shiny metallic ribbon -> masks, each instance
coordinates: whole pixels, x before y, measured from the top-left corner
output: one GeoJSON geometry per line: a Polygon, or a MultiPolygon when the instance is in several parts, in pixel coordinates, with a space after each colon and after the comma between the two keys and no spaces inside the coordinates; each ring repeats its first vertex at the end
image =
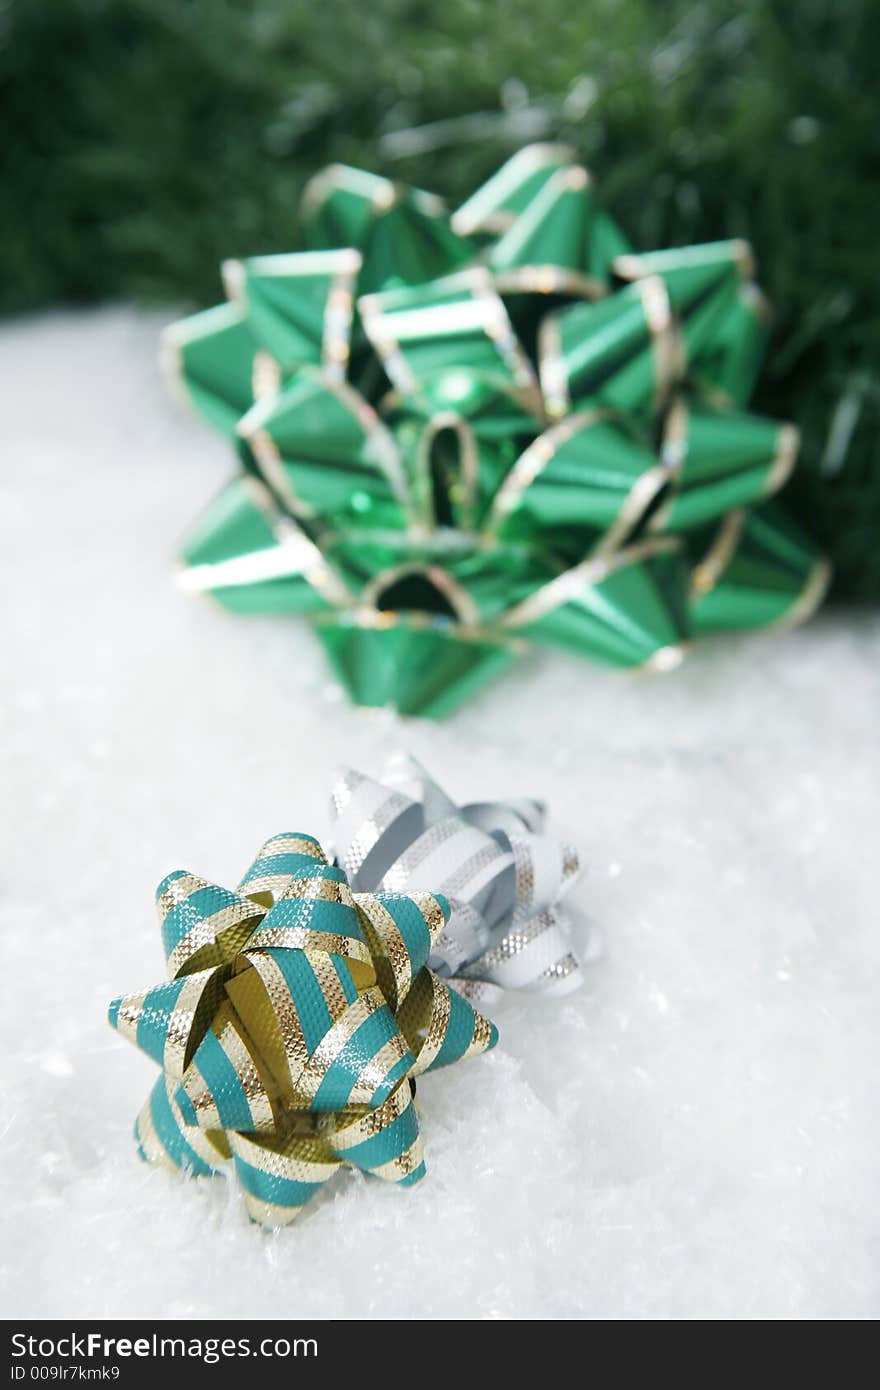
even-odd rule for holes
{"type": "Polygon", "coordinates": [[[607,664],[665,670],[677,665],[689,641],[707,632],[758,627],[803,619],[823,597],[829,566],[770,499],[786,481],[798,453],[796,429],[745,411],[764,352],[768,315],[747,243],[735,240],[636,255],[597,200],[592,180],[567,148],[540,144],[523,149],[450,217],[439,198],[360,171],[333,165],[308,185],[302,208],[310,251],[230,262],[223,268],[229,302],[172,326],[164,335],[164,362],[196,407],[235,442],[242,468],[184,545],[181,583],[240,612],[310,613],[338,676],[357,702],[436,716],[452,708],[534,641],[560,646],[607,664]]]}
{"type": "Polygon", "coordinates": [[[426,1173],[414,1100],[416,1076],[494,1047],[498,1031],[427,965],[450,912],[445,899],[432,893],[353,892],[342,869],[329,865],[317,841],[305,834],[283,834],[267,842],[234,893],[182,870],[166,877],[156,894],[169,980],[149,990],[120,997],[109,1008],[110,1023],[163,1068],[134,1128],[140,1156],[149,1162],[205,1176],[231,1161],[251,1219],[269,1227],[287,1224],[342,1164],[408,1187],[426,1173]]]}
{"type": "Polygon", "coordinates": [[[429,965],[475,1004],[492,1008],[504,989],[522,989],[556,995],[566,994],[582,984],[582,973],[571,946],[572,919],[561,902],[578,878],[580,867],[576,850],[544,832],[545,812],[541,803],[533,800],[456,805],[414,759],[397,758],[379,782],[350,769],[341,772],[331,794],[335,857],[354,888],[361,890],[411,892],[431,882],[450,902],[451,917],[434,946],[429,965]]]}

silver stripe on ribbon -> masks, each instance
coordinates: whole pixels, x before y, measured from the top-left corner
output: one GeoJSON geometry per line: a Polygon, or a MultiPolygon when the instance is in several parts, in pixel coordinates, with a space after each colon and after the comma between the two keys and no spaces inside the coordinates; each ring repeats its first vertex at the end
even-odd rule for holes
{"type": "Polygon", "coordinates": [[[440,892],[449,899],[453,913],[436,943],[429,965],[470,999],[491,999],[503,990],[520,989],[560,995],[579,987],[584,977],[572,947],[573,918],[560,904],[581,872],[577,851],[544,831],[545,811],[540,801],[482,802],[457,806],[414,759],[397,757],[378,781],[348,769],[341,772],[330,796],[336,861],[344,868],[356,892],[440,892]]]}

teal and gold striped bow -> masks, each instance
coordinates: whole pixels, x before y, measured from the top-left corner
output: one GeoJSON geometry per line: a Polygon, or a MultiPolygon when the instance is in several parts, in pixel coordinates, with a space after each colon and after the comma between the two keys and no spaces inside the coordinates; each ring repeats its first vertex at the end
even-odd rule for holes
{"type": "Polygon", "coordinates": [[[449,218],[439,199],[353,169],[330,167],[307,187],[303,215],[311,250],[226,263],[228,303],[172,326],[164,339],[166,362],[198,410],[236,442],[242,472],[211,508],[184,546],[182,582],[236,610],[311,613],[341,681],[358,702],[442,715],[534,639],[615,665],[669,669],[692,638],[711,631],[754,628],[805,617],[822,597],[829,570],[808,541],[769,499],[783,485],[796,460],[797,432],[745,410],[760,366],[768,322],[748,245],[735,240],[636,255],[597,200],[590,176],[563,147],[535,145],[520,152],[449,218]]]}
{"type": "Polygon", "coordinates": [[[445,899],[425,893],[352,893],[343,871],[328,864],[318,842],[308,835],[284,834],[268,841],[234,893],[181,870],[166,877],[156,894],[170,980],[147,991],[118,998],[109,1008],[110,1023],[164,1069],[135,1123],[139,1154],[149,1162],[209,1175],[231,1159],[251,1219],[270,1226],[286,1225],[343,1163],[404,1186],[418,1182],[425,1170],[414,1098],[414,1077],[494,1047],[497,1029],[426,966],[434,943],[450,913],[445,899]]]}

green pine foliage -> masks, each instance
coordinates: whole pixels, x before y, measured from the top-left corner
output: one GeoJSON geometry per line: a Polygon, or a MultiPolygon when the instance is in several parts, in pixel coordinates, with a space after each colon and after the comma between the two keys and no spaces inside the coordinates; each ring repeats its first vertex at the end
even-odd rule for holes
{"type": "Polygon", "coordinates": [[[804,434],[803,462],[787,500],[836,561],[839,595],[880,597],[880,286],[872,201],[880,166],[880,113],[875,61],[880,48],[880,6],[870,0],[584,0],[224,0],[0,0],[0,65],[5,139],[0,198],[5,245],[0,310],[13,313],[56,302],[86,302],[122,297],[187,305],[216,301],[220,258],[297,246],[296,202],[305,180],[327,160],[342,160],[428,186],[457,201],[521,143],[547,137],[572,142],[600,179],[605,201],[640,248],[744,234],[757,250],[761,281],[777,308],[773,343],[756,406],[799,422],[804,434]]]}

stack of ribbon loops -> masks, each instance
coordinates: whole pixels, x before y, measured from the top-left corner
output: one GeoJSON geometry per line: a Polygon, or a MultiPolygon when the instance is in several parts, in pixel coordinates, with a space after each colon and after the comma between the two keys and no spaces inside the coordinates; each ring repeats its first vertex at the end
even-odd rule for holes
{"type": "Polygon", "coordinates": [[[434,944],[429,966],[469,999],[482,1007],[495,1007],[503,991],[521,989],[557,997],[576,989],[584,978],[573,947],[574,918],[564,902],[581,871],[577,850],[546,832],[544,805],[534,800],[456,804],[412,757],[396,757],[378,781],[349,768],[341,772],[332,790],[331,809],[335,855],[353,886],[362,890],[412,892],[425,883],[436,884],[451,906],[450,919],[434,944]]]}
{"type": "Polygon", "coordinates": [[[450,217],[439,198],[353,169],[331,166],[307,187],[302,214],[310,250],[227,263],[223,273],[230,302],[170,327],[164,340],[166,361],[196,407],[236,443],[242,472],[203,517],[184,547],[182,583],[242,612],[310,613],[343,685],[359,703],[436,716],[449,711],[534,639],[616,666],[670,669],[698,634],[801,620],[821,601],[829,571],[810,543],[767,499],[783,485],[796,461],[795,428],[746,412],[767,336],[767,307],[754,282],[751,249],[737,240],[635,255],[597,198],[590,176],[564,147],[539,145],[523,149],[450,217]]]}
{"type": "Polygon", "coordinates": [[[415,1184],[426,1172],[413,1093],[415,1076],[494,1047],[497,1030],[427,966],[450,911],[445,899],[429,893],[353,893],[343,870],[329,865],[317,841],[305,834],[274,836],[233,893],[182,870],[167,876],[156,893],[169,980],[149,990],[117,999],[110,1007],[110,1023],[163,1068],[135,1125],[139,1153],[146,1161],[207,1175],[231,1161],[251,1218],[275,1227],[290,1221],[342,1164],[403,1185],[415,1184]]]}

